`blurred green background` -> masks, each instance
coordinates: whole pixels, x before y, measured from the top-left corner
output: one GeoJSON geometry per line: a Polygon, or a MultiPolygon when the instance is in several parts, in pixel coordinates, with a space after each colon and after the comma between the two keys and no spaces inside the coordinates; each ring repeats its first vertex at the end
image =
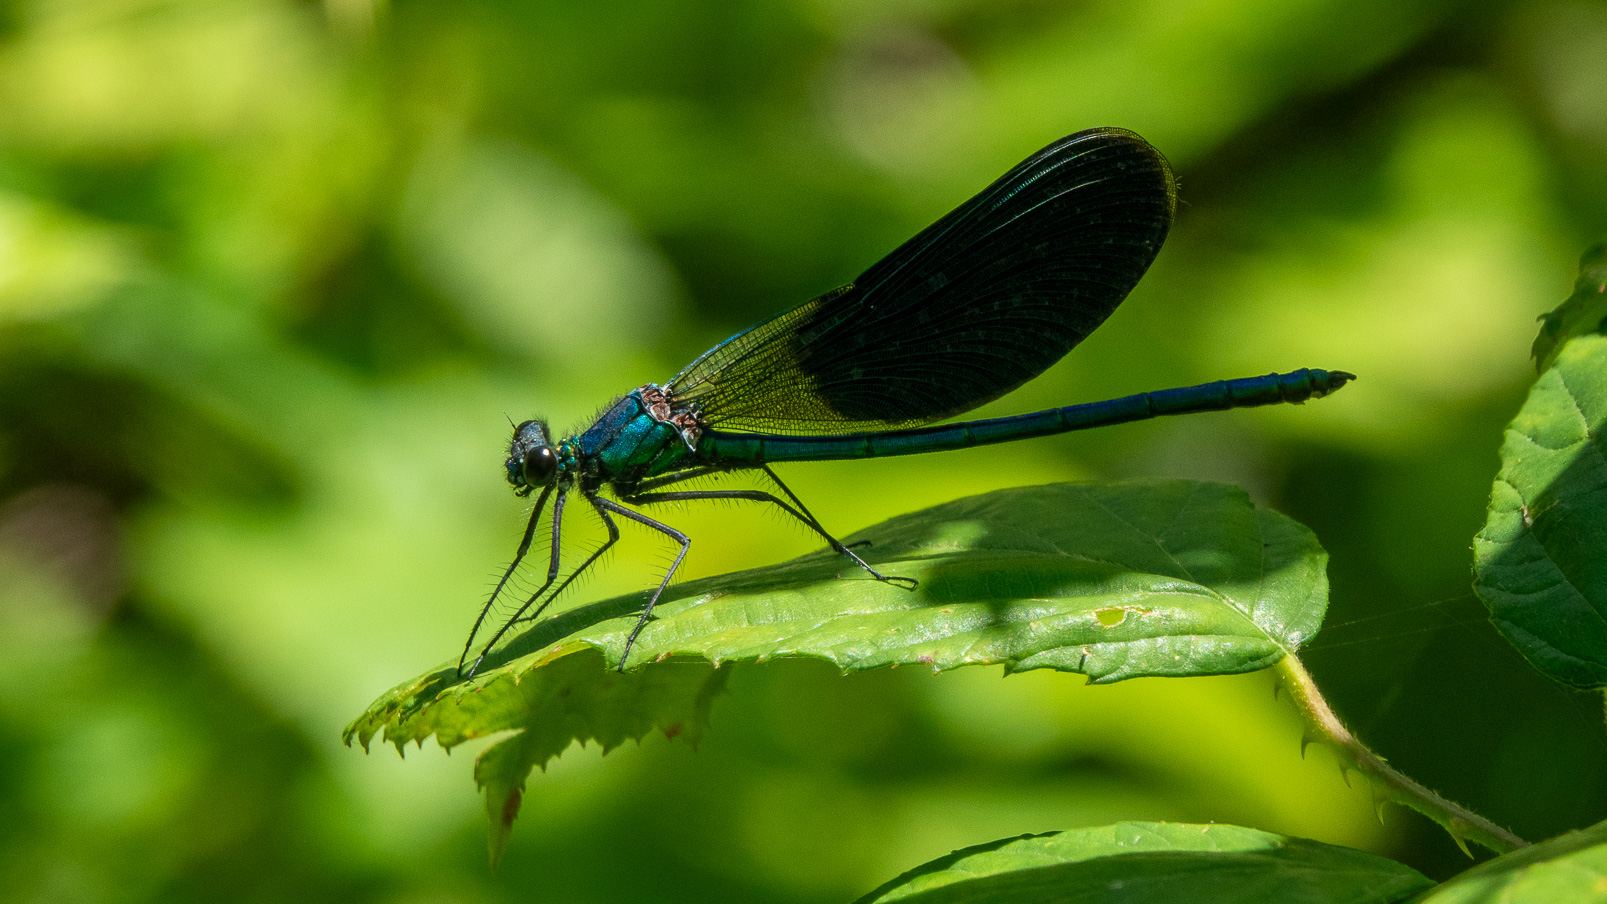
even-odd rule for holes
{"type": "MultiPolygon", "coordinates": [[[[381,691],[456,654],[479,602],[514,546],[525,509],[500,474],[510,416],[578,426],[615,394],[670,375],[714,340],[839,284],[1050,139],[1095,124],[1134,128],[1171,157],[1184,199],[1170,243],[1128,303],[1072,357],[984,412],[1012,413],[1187,383],[1310,366],[1353,370],[1359,382],[1317,405],[1193,417],[925,458],[791,466],[783,475],[839,536],[912,509],[1001,486],[1144,475],[1227,480],[1312,526],[1333,555],[1330,624],[1305,659],[1358,734],[1408,774],[1535,840],[1607,817],[1607,758],[1599,696],[1573,694],[1534,675],[1484,622],[1468,574],[1503,428],[1527,389],[1534,318],[1569,293],[1578,252],[1607,230],[1607,3],[1364,0],[944,0],[614,3],[337,0],[37,0],[0,6],[0,885],[9,901],[844,901],[950,848],[1016,835],[1134,818],[1230,822],[1381,851],[1441,877],[1469,863],[1437,827],[1346,786],[1325,750],[1300,758],[1298,721],[1264,675],[1086,688],[1074,675],[888,672],[846,678],[808,661],[738,669],[701,751],[657,737],[607,755],[577,749],[532,781],[502,869],[490,873],[469,755],[342,748],[338,730],[381,691]]],[[[802,530],[756,510],[707,506],[664,515],[697,538],[686,577],[766,564],[816,548],[802,530]]],[[[626,546],[574,600],[640,589],[666,561],[662,543],[628,531],[626,546]]]]}

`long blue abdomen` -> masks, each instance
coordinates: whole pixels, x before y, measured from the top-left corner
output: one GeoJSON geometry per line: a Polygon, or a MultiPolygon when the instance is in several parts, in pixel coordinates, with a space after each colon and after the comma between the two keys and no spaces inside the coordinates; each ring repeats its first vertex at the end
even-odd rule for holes
{"type": "Polygon", "coordinates": [[[924,453],[1000,443],[1171,415],[1288,403],[1296,404],[1332,393],[1354,378],[1351,373],[1304,368],[1293,372],[1222,381],[1146,393],[1022,415],[903,430],[822,436],[786,436],[711,431],[704,434],[696,456],[706,463],[747,466],[770,462],[850,459],[924,453]]]}

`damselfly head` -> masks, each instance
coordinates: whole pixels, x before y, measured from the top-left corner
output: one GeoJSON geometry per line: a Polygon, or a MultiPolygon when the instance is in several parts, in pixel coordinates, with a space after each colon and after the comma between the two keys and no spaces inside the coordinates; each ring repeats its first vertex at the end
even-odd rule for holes
{"type": "Polygon", "coordinates": [[[558,458],[551,444],[547,424],[536,420],[528,420],[519,424],[514,431],[505,465],[508,480],[516,489],[518,495],[526,495],[535,488],[551,484],[556,479],[558,468],[558,458]]]}

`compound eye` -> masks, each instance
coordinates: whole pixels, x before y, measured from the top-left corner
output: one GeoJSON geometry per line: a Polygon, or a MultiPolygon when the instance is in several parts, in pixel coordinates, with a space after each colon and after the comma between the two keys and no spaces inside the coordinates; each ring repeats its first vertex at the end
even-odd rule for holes
{"type": "Polygon", "coordinates": [[[550,446],[542,445],[531,448],[524,454],[522,464],[524,485],[529,487],[544,486],[551,482],[557,471],[557,457],[550,446]]]}

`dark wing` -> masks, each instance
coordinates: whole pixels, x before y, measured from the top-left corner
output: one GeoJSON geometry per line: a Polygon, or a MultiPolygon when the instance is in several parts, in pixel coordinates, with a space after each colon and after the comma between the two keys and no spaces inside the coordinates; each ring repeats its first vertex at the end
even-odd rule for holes
{"type": "Polygon", "coordinates": [[[697,404],[710,428],[769,433],[838,433],[919,425],[955,415],[997,398],[1049,368],[1104,321],[1142,277],[1166,237],[1175,208],[1175,181],[1165,158],[1138,135],[1115,128],[1083,131],[1049,145],[874,265],[850,284],[738,334],[705,353],[674,378],[668,387],[677,400],[697,404]]]}

